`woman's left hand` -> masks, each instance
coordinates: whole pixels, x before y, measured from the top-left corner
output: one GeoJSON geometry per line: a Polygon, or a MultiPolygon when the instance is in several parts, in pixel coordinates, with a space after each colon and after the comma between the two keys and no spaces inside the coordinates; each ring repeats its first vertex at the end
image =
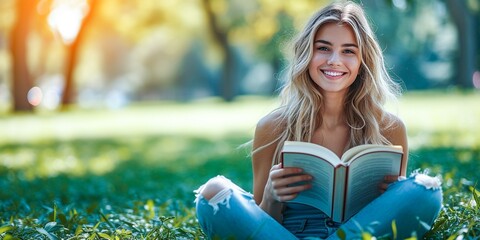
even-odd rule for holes
{"type": "Polygon", "coordinates": [[[397,181],[399,177],[398,175],[388,175],[386,176],[385,176],[382,182],[379,186],[380,190],[382,193],[385,192],[390,184],[397,181]]]}

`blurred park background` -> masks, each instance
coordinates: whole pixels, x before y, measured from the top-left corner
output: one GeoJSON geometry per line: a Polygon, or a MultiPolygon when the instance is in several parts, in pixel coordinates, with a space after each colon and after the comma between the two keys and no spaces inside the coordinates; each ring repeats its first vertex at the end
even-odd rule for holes
{"type": "MultiPolygon", "coordinates": [[[[36,109],[56,110],[67,104],[75,104],[83,108],[120,108],[133,102],[166,100],[187,101],[216,96],[230,102],[240,95],[274,95],[286,62],[286,49],[288,41],[312,13],[329,2],[318,0],[276,1],[270,0],[187,0],[183,1],[151,0],[136,1],[128,0],[36,0],[32,1],[2,0],[0,4],[0,88],[1,112],[36,109]]],[[[431,0],[423,1],[401,0],[367,0],[361,1],[370,17],[393,75],[409,91],[431,89],[459,88],[468,89],[480,87],[479,77],[474,78],[474,72],[479,71],[480,47],[480,4],[478,0],[431,0]]]]}
{"type": "MultiPolygon", "coordinates": [[[[193,189],[210,177],[223,173],[247,190],[251,190],[251,169],[248,146],[238,147],[252,139],[256,121],[277,106],[276,96],[288,59],[288,43],[313,12],[331,2],[325,0],[0,0],[0,189],[0,237],[35,238],[103,237],[138,238],[203,238],[193,215],[193,189]]],[[[389,71],[405,90],[398,103],[390,103],[388,107],[406,121],[411,146],[410,169],[425,168],[443,177],[446,206],[431,237],[480,236],[477,181],[480,161],[480,1],[473,0],[362,0],[364,6],[384,52],[389,71]]]]}

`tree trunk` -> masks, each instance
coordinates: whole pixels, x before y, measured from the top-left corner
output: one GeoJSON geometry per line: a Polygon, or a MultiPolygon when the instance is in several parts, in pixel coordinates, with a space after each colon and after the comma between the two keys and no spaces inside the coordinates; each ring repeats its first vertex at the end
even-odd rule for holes
{"type": "Polygon", "coordinates": [[[235,96],[235,86],[234,82],[235,62],[233,53],[230,48],[228,41],[228,37],[226,32],[221,29],[217,22],[217,20],[210,3],[210,0],[202,0],[204,10],[206,14],[207,20],[211,31],[215,40],[219,45],[222,51],[223,59],[223,69],[221,81],[220,86],[220,92],[221,96],[225,101],[229,102],[234,100],[235,96]]]}
{"type": "Polygon", "coordinates": [[[26,4],[22,1],[16,1],[16,21],[11,31],[10,38],[10,48],[12,59],[12,79],[13,111],[17,112],[20,111],[33,111],[33,106],[29,103],[27,98],[28,92],[33,86],[33,84],[28,67],[27,56],[27,51],[28,47],[27,45],[30,22],[36,6],[34,3],[26,4]]]}
{"type": "Polygon", "coordinates": [[[447,0],[446,3],[450,11],[451,16],[457,28],[458,34],[458,54],[456,63],[454,81],[455,85],[464,88],[471,88],[473,85],[472,78],[474,71],[476,59],[476,44],[475,40],[476,34],[476,30],[474,22],[474,17],[467,5],[466,1],[451,0],[447,0]]]}
{"type": "Polygon", "coordinates": [[[92,19],[93,13],[97,6],[98,2],[97,0],[91,0],[89,7],[90,7],[89,11],[83,20],[80,28],[76,38],[67,48],[67,57],[65,73],[65,83],[62,98],[62,109],[64,110],[68,108],[68,106],[74,103],[75,87],[74,78],[74,74],[75,68],[77,64],[80,46],[86,34],[86,30],[92,19]]]}

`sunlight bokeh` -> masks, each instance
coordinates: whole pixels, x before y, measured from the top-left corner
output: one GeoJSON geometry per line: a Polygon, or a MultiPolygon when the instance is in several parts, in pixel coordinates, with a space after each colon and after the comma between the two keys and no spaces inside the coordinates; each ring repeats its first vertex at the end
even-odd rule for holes
{"type": "Polygon", "coordinates": [[[480,71],[475,71],[472,78],[473,84],[476,89],[480,89],[480,71]]]}
{"type": "Polygon", "coordinates": [[[28,101],[31,105],[36,106],[40,105],[43,99],[43,93],[40,87],[35,86],[28,91],[27,96],[28,101]]]}
{"type": "Polygon", "coordinates": [[[74,41],[77,36],[82,24],[82,20],[88,11],[88,4],[86,0],[55,0],[51,10],[48,16],[48,23],[51,28],[57,33],[58,33],[62,40],[66,44],[70,44],[74,41]]]}

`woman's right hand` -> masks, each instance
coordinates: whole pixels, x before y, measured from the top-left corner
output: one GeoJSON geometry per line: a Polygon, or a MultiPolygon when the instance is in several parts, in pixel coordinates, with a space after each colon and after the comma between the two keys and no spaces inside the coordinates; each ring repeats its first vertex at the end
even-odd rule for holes
{"type": "Polygon", "coordinates": [[[269,173],[267,184],[266,184],[263,198],[269,202],[283,202],[291,200],[295,198],[298,194],[300,192],[311,188],[311,184],[309,183],[312,178],[310,175],[303,173],[303,170],[300,168],[296,168],[290,167],[282,168],[281,164],[277,164],[272,167],[269,173]]]}

